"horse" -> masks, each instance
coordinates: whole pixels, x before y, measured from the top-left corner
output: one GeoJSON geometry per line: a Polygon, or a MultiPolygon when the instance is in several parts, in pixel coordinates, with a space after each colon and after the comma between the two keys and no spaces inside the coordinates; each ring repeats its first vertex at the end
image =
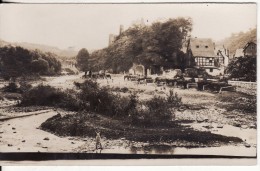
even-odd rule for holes
{"type": "Polygon", "coordinates": [[[108,78],[111,79],[111,76],[108,72],[106,75],[105,73],[105,78],[108,79],[108,78]]]}
{"type": "Polygon", "coordinates": [[[80,89],[81,85],[82,84],[74,81],[74,85],[75,85],[77,89],[80,89]]]}
{"type": "Polygon", "coordinates": [[[166,80],[168,79],[160,77],[156,77],[155,80],[155,84],[156,82],[158,86],[160,83],[164,83],[162,84],[166,83],[166,80]]]}
{"type": "Polygon", "coordinates": [[[92,78],[96,79],[100,77],[99,72],[92,72],[91,77],[92,78]]]}

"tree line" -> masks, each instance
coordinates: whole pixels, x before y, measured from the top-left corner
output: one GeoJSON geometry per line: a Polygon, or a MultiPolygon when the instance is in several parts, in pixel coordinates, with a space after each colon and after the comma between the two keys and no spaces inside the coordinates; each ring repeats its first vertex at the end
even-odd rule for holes
{"type": "Polygon", "coordinates": [[[77,62],[81,69],[102,70],[111,70],[115,73],[127,71],[131,68],[133,63],[138,63],[143,65],[147,67],[154,65],[158,65],[167,67],[172,68],[177,68],[182,69],[189,66],[183,66],[185,63],[186,57],[182,51],[181,51],[184,41],[191,31],[192,29],[192,22],[190,18],[177,18],[175,19],[170,19],[164,22],[155,22],[151,25],[133,25],[125,31],[116,37],[114,43],[107,47],[99,50],[95,51],[89,55],[86,51],[86,49],[80,51],[77,57],[77,62]],[[88,59],[83,60],[85,55],[88,59]]]}
{"type": "MultiPolygon", "coordinates": [[[[105,70],[116,73],[127,71],[133,66],[133,63],[141,64],[148,68],[155,65],[162,66],[166,69],[168,68],[175,69],[180,69],[183,71],[187,68],[192,68],[196,65],[194,59],[188,59],[187,55],[180,49],[185,48],[185,44],[192,29],[192,21],[188,18],[178,18],[176,19],[170,19],[164,22],[156,22],[151,25],[133,25],[125,31],[116,37],[114,42],[107,47],[93,52],[89,54],[86,48],[80,50],[76,58],[77,62],[77,66],[80,70],[85,71],[90,70],[94,71],[105,70]]],[[[256,58],[252,57],[245,58],[241,58],[234,60],[230,60],[230,64],[226,69],[226,73],[230,74],[231,78],[240,78],[246,81],[256,81],[256,58]]],[[[254,29],[249,32],[241,34],[235,38],[229,41],[228,47],[235,45],[233,44],[240,45],[250,40],[254,39],[256,30],[254,29]]],[[[235,49],[230,48],[232,54],[235,49]]]]}
{"type": "Polygon", "coordinates": [[[10,79],[12,77],[26,76],[35,74],[40,75],[55,75],[60,73],[61,71],[61,63],[55,58],[57,57],[55,54],[47,52],[48,53],[44,53],[38,50],[35,50],[31,51],[27,49],[17,46],[18,47],[10,46],[3,46],[5,47],[0,47],[0,76],[1,76],[6,79],[10,79]]]}

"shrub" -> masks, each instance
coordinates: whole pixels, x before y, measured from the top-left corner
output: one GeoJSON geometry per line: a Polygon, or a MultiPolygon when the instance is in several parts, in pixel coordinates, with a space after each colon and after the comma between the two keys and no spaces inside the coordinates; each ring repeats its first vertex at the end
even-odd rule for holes
{"type": "Polygon", "coordinates": [[[248,57],[239,57],[235,59],[230,62],[226,69],[226,72],[229,73],[231,78],[241,78],[245,81],[256,81],[257,79],[257,72],[256,57],[250,57],[246,56],[248,57]]]}
{"type": "Polygon", "coordinates": [[[6,92],[10,92],[14,93],[19,91],[18,85],[14,82],[9,82],[7,86],[4,87],[4,91],[6,92]]]}
{"type": "Polygon", "coordinates": [[[121,87],[121,91],[124,93],[128,92],[129,91],[127,87],[123,87],[122,89],[121,87]]]}
{"type": "Polygon", "coordinates": [[[32,85],[27,83],[25,80],[23,80],[18,83],[20,84],[19,91],[22,93],[24,93],[28,91],[32,88],[32,85]]]}
{"type": "Polygon", "coordinates": [[[91,80],[86,80],[80,87],[81,90],[79,94],[79,98],[84,109],[91,110],[89,111],[97,112],[104,115],[120,117],[125,116],[135,117],[136,109],[137,104],[138,102],[136,94],[132,94],[128,97],[122,97],[118,94],[113,94],[108,88],[104,87],[99,87],[97,83],[91,80]]]}
{"type": "Polygon", "coordinates": [[[64,71],[67,72],[68,75],[75,75],[77,73],[72,70],[73,69],[68,68],[64,68],[64,71]]]}
{"type": "Polygon", "coordinates": [[[113,94],[109,92],[107,88],[100,88],[97,83],[91,80],[86,80],[81,86],[81,91],[79,95],[80,100],[81,100],[84,107],[86,109],[104,114],[105,113],[108,115],[113,115],[111,110],[114,105],[111,104],[113,104],[113,100],[111,99],[115,99],[114,95],[113,94]]]}
{"type": "Polygon", "coordinates": [[[105,112],[110,113],[111,110],[109,110],[112,106],[112,100],[115,95],[110,92],[109,92],[107,88],[100,88],[96,82],[90,80],[86,80],[81,86],[81,92],[79,93],[79,97],[82,102],[83,107],[92,111],[103,113],[105,112]]]}
{"type": "Polygon", "coordinates": [[[79,99],[80,99],[84,109],[87,109],[91,111],[97,112],[104,115],[119,117],[125,117],[126,121],[130,121],[133,123],[141,122],[145,122],[149,124],[154,123],[163,123],[170,120],[174,115],[173,109],[177,107],[181,106],[181,98],[177,94],[170,90],[169,95],[165,98],[159,96],[155,96],[150,100],[141,103],[139,102],[136,94],[131,94],[127,97],[122,97],[118,94],[113,94],[109,89],[102,87],[100,88],[97,83],[91,80],[87,80],[80,86],[81,90],[79,95],[79,99]]]}
{"type": "Polygon", "coordinates": [[[39,86],[33,88],[26,92],[22,94],[22,98],[21,105],[24,106],[38,105],[39,106],[45,106],[60,107],[65,108],[69,110],[79,110],[80,107],[79,102],[77,99],[76,94],[75,92],[69,91],[63,92],[50,86],[39,85],[39,86]]]}
{"type": "Polygon", "coordinates": [[[26,80],[22,80],[18,82],[20,83],[18,85],[17,82],[13,81],[10,81],[7,86],[6,85],[3,89],[3,91],[7,92],[16,93],[23,93],[29,90],[32,86],[25,81],[26,80]]]}
{"type": "Polygon", "coordinates": [[[143,121],[142,122],[143,124],[153,126],[157,125],[164,124],[174,118],[174,109],[179,107],[182,105],[181,98],[177,96],[179,95],[176,93],[174,94],[173,90],[170,90],[169,94],[166,98],[159,96],[155,96],[151,99],[143,103],[143,105],[141,111],[139,111],[139,118],[142,118],[143,121]]]}
{"type": "Polygon", "coordinates": [[[182,104],[182,100],[181,102],[182,98],[180,96],[179,98],[177,92],[174,94],[173,90],[171,90],[170,89],[169,94],[167,97],[167,102],[170,107],[180,107],[182,104]]]}
{"type": "Polygon", "coordinates": [[[158,96],[154,96],[151,100],[146,101],[145,106],[147,107],[147,111],[144,116],[146,118],[144,118],[145,120],[156,121],[165,121],[170,119],[172,114],[171,113],[170,109],[169,111],[169,106],[166,99],[162,97],[158,96]]]}
{"type": "Polygon", "coordinates": [[[78,100],[77,93],[75,91],[71,90],[67,90],[64,92],[62,92],[62,97],[58,103],[58,107],[63,108],[65,108],[72,111],[78,111],[82,109],[80,101],[78,100]]]}

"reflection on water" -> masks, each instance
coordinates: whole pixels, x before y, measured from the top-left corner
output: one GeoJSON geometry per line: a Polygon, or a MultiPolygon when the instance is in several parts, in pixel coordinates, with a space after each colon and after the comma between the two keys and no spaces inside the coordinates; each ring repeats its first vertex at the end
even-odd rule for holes
{"type": "Polygon", "coordinates": [[[139,148],[132,146],[130,149],[130,153],[133,154],[174,154],[174,150],[176,149],[170,146],[162,145],[158,145],[156,146],[147,146],[140,148],[139,148]]]}
{"type": "Polygon", "coordinates": [[[133,147],[129,148],[115,147],[111,149],[104,149],[103,148],[102,153],[111,153],[132,154],[152,154],[177,155],[217,155],[236,156],[256,156],[256,147],[252,147],[248,148],[243,146],[244,145],[236,146],[229,146],[213,147],[195,148],[175,147],[164,145],[151,145],[153,146],[139,147],[133,147]]]}
{"type": "Polygon", "coordinates": [[[133,146],[129,148],[117,147],[110,149],[106,149],[102,150],[102,153],[112,153],[135,154],[149,154],[180,155],[215,155],[238,156],[251,156],[256,157],[256,152],[257,136],[256,129],[247,128],[245,129],[240,128],[229,125],[224,125],[220,129],[216,123],[210,123],[212,127],[210,130],[204,127],[210,124],[208,123],[194,123],[190,124],[184,124],[189,125],[195,129],[201,131],[209,131],[215,134],[220,134],[220,135],[237,137],[241,138],[244,142],[239,145],[228,145],[217,147],[209,147],[191,148],[179,147],[167,145],[150,145],[142,147],[137,147],[133,146]],[[245,144],[250,144],[247,148],[245,144]]]}
{"type": "Polygon", "coordinates": [[[257,141],[257,133],[256,129],[247,128],[245,129],[238,127],[237,127],[230,125],[223,125],[223,128],[218,128],[218,124],[214,123],[191,123],[193,124],[188,124],[192,127],[197,130],[202,131],[209,131],[215,134],[218,134],[226,136],[231,136],[240,138],[244,141],[252,145],[256,145],[257,141]],[[208,125],[212,126],[212,129],[206,129],[205,126],[206,126],[208,125]]]}

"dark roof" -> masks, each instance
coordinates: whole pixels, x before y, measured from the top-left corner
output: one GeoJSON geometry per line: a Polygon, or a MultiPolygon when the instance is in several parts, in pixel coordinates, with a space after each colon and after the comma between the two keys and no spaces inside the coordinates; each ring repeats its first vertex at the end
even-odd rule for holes
{"type": "Polygon", "coordinates": [[[212,40],[208,38],[191,38],[190,41],[190,48],[194,57],[200,56],[205,57],[216,57],[215,53],[214,52],[214,45],[212,40]]]}
{"type": "Polygon", "coordinates": [[[243,50],[244,50],[251,44],[255,44],[256,46],[256,41],[252,41],[248,42],[244,47],[243,50]]]}

